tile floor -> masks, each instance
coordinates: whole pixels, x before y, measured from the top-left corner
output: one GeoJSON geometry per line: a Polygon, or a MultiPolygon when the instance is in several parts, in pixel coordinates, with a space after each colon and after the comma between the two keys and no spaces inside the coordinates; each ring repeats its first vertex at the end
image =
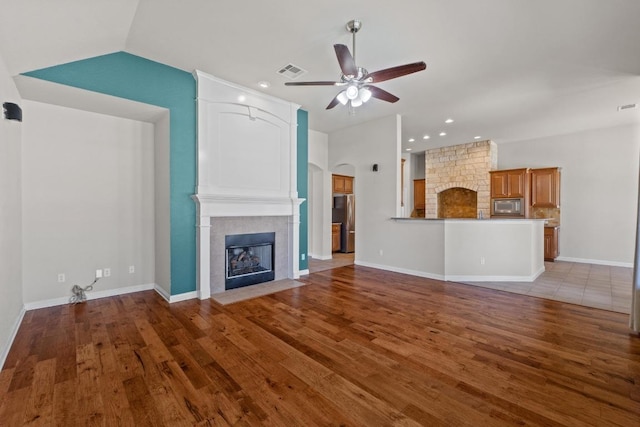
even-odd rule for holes
{"type": "Polygon", "coordinates": [[[467,284],[565,302],[624,313],[630,313],[632,293],[632,268],[567,262],[545,262],[545,272],[532,282],[464,282],[467,284]]]}
{"type": "MultiPolygon", "coordinates": [[[[557,261],[559,262],[545,262],[545,272],[532,282],[465,282],[465,284],[532,296],[624,313],[630,313],[632,293],[632,268],[557,261]]],[[[324,261],[309,259],[309,269],[311,273],[353,264],[354,254],[333,253],[333,260],[324,261]]]]}

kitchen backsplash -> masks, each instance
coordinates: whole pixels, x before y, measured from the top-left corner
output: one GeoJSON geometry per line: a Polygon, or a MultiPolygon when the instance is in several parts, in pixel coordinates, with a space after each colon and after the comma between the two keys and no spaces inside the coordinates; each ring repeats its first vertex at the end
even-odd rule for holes
{"type": "Polygon", "coordinates": [[[532,218],[543,219],[541,218],[549,219],[547,225],[554,226],[560,226],[560,208],[540,208],[532,207],[530,213],[530,217],[532,218]]]}

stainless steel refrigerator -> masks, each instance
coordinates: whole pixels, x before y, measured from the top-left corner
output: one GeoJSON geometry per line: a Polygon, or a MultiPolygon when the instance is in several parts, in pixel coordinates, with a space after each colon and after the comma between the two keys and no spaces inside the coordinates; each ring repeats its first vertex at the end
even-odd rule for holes
{"type": "Polygon", "coordinates": [[[341,246],[340,251],[346,253],[350,253],[355,251],[355,199],[353,194],[333,196],[332,223],[341,223],[341,246]]]}

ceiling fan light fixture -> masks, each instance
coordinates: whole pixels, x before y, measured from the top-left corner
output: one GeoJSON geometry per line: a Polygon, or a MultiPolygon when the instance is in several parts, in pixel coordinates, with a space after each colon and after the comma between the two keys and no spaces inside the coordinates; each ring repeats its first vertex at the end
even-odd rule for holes
{"type": "Polygon", "coordinates": [[[354,85],[349,85],[345,91],[344,91],[348,99],[352,100],[352,101],[358,98],[359,92],[358,88],[354,85]]]}
{"type": "Polygon", "coordinates": [[[372,97],[372,93],[371,92],[367,87],[363,87],[360,91],[360,99],[361,99],[363,103],[365,103],[372,97]]]}
{"type": "Polygon", "coordinates": [[[347,92],[343,90],[337,95],[337,99],[342,105],[346,105],[349,100],[347,97],[347,96],[345,92],[347,92]]]}
{"type": "MultiPolygon", "coordinates": [[[[330,110],[339,104],[347,105],[349,109],[349,114],[355,114],[355,108],[360,106],[371,98],[375,98],[386,102],[393,103],[400,101],[398,97],[376,86],[368,85],[372,83],[379,83],[427,69],[423,61],[406,64],[383,69],[370,73],[364,68],[356,65],[356,33],[363,27],[360,20],[352,20],[347,23],[347,29],[352,35],[352,52],[345,44],[333,44],[334,49],[341,71],[341,77],[336,81],[317,81],[295,82],[285,82],[285,86],[344,86],[344,90],[340,91],[331,101],[325,109],[330,110]]],[[[299,67],[289,64],[280,71],[284,72],[290,69],[299,69],[299,67]]]]}

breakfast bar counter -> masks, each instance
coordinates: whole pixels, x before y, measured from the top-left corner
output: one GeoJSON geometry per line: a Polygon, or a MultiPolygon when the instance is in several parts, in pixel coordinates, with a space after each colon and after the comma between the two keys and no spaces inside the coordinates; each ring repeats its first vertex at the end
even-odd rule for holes
{"type": "Polygon", "coordinates": [[[401,235],[406,245],[398,256],[390,253],[394,265],[403,267],[394,270],[411,274],[451,281],[534,281],[544,270],[544,220],[536,219],[434,219],[397,217],[391,218],[393,230],[401,235]]]}

